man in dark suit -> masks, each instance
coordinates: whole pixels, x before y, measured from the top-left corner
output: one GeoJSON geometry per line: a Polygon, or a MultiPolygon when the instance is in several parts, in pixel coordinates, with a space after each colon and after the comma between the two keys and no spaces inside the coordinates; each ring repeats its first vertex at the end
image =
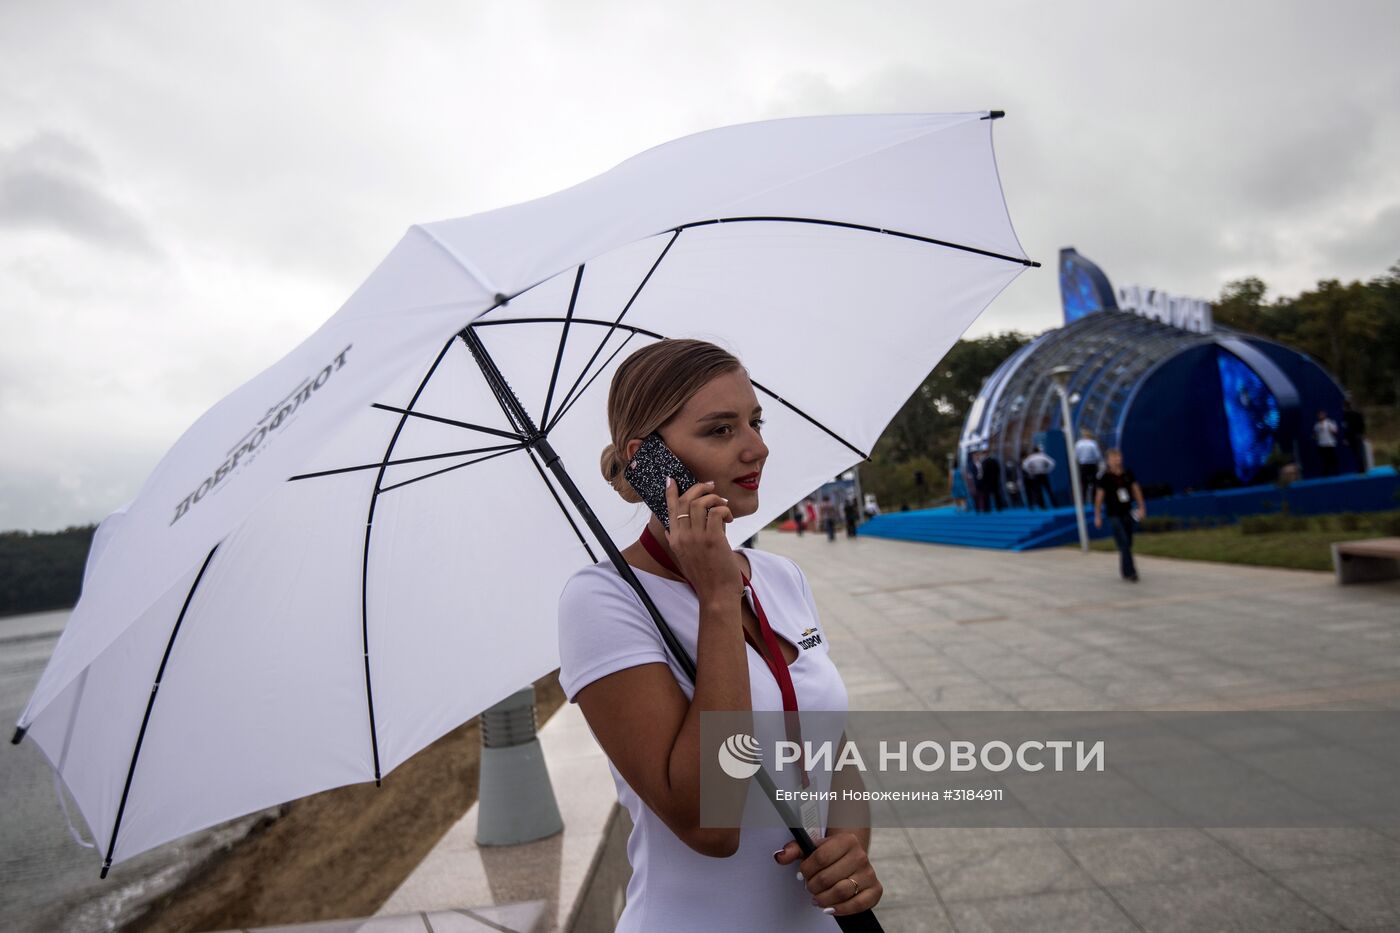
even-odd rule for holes
{"type": "Polygon", "coordinates": [[[1365,445],[1366,424],[1364,415],[1353,406],[1351,399],[1347,398],[1343,405],[1342,424],[1343,443],[1350,448],[1355,461],[1355,471],[1362,473],[1367,472],[1367,459],[1365,445]]]}
{"type": "Polygon", "coordinates": [[[988,511],[988,506],[983,477],[983,461],[986,455],[984,451],[976,450],[971,453],[969,460],[969,473],[966,480],[975,513],[982,513],[988,511]]]}
{"type": "Polygon", "coordinates": [[[1006,506],[1005,494],[1002,486],[1002,471],[1000,461],[988,451],[982,460],[978,482],[988,509],[993,508],[997,511],[1003,510],[1006,506]]]}

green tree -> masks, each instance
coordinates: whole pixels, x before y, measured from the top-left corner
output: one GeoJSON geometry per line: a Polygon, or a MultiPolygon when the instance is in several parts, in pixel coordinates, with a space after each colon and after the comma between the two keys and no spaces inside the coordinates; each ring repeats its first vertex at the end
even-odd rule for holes
{"type": "Polygon", "coordinates": [[[1268,312],[1265,302],[1267,287],[1261,279],[1253,276],[1226,283],[1219,300],[1214,306],[1213,315],[1215,321],[1231,328],[1267,336],[1265,318],[1268,312]]]}
{"type": "Polygon", "coordinates": [[[948,486],[947,457],[955,452],[964,420],[985,381],[1002,361],[1030,340],[1028,336],[1014,331],[970,340],[959,340],[911,395],[882,434],[871,455],[871,462],[861,466],[862,489],[875,493],[886,509],[895,508],[907,500],[913,508],[947,496],[948,486]],[[915,484],[916,471],[923,473],[924,485],[915,484]]]}
{"type": "Polygon", "coordinates": [[[1368,283],[1376,300],[1377,329],[1367,351],[1377,370],[1371,401],[1400,407],[1400,261],[1396,261],[1386,274],[1368,283]]]}
{"type": "Polygon", "coordinates": [[[0,533],[0,615],[68,608],[76,604],[95,525],[68,528],[58,532],[34,532],[14,531],[0,533]]]}
{"type": "Polygon", "coordinates": [[[1395,264],[1382,276],[1365,283],[1357,281],[1347,284],[1335,279],[1319,280],[1315,289],[1306,290],[1295,297],[1266,301],[1267,285],[1255,276],[1226,283],[1213,312],[1218,324],[1285,343],[1311,355],[1328,368],[1361,405],[1394,405],[1400,402],[1400,263],[1395,264]]]}

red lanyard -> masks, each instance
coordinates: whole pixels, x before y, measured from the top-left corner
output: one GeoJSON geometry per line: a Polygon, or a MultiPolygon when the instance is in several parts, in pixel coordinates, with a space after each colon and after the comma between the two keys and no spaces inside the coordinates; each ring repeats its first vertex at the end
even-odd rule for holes
{"type": "MultiPolygon", "coordinates": [[[[779,641],[772,629],[749,577],[740,571],[745,588],[751,596],[766,651],[759,651],[778,685],[786,714],[784,718],[789,739],[800,743],[800,723],[796,715],[799,711],[797,698],[786,660],[783,655],[779,641]]],[[[687,584],[694,588],[646,526],[641,533],[641,542],[650,555],[662,566],[681,577],[687,584]]],[[[804,768],[801,780],[805,788],[810,783],[804,768]]],[[[749,632],[745,628],[744,633],[746,641],[753,643],[749,632]]]]}

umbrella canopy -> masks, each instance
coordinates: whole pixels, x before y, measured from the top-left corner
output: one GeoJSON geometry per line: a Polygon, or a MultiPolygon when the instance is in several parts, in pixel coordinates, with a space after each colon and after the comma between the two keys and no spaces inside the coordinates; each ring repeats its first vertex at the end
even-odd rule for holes
{"type": "Polygon", "coordinates": [[[604,557],[596,536],[549,469],[556,453],[608,535],[631,541],[650,514],[617,498],[596,467],[608,436],[605,401],[613,369],[632,350],[663,337],[694,337],[722,343],[746,364],[765,410],[769,457],[760,512],[733,522],[731,540],[743,540],[817,485],[865,457],[884,426],[975,316],[1028,265],[1005,208],[991,145],[992,112],[799,118],[740,125],[697,134],[648,150],[598,177],[548,197],[471,217],[414,226],[346,304],[306,341],[202,415],[161,461],[132,502],[101,525],[78,604],[19,723],[64,780],[109,865],[197,829],[326,788],[381,778],[417,751],[510,692],[558,666],[554,617],[561,585],[579,567],[604,557]],[[502,401],[513,393],[531,423],[502,401]]]}

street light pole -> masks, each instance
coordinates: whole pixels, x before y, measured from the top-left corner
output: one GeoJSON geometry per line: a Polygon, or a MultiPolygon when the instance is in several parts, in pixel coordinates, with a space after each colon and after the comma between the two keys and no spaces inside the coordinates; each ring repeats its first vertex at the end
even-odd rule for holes
{"type": "Polygon", "coordinates": [[[1084,510],[1083,495],[1077,463],[1074,458],[1074,437],[1067,386],[1069,377],[1074,371],[1070,367],[1062,366],[1052,370],[1050,374],[1053,380],[1053,386],[1059,397],[1064,434],[1066,441],[1066,457],[1071,479],[1071,485],[1081,550],[1086,553],[1089,551],[1089,538],[1084,510]]]}

